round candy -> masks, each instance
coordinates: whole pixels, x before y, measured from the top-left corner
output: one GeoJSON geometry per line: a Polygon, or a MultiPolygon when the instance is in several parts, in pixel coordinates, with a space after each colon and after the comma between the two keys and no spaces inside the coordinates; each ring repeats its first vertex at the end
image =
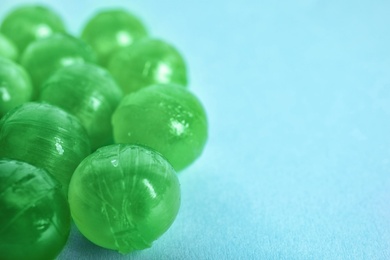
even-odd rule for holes
{"type": "Polygon", "coordinates": [[[89,62],[95,62],[95,55],[90,47],[80,40],[65,34],[56,34],[49,37],[34,42],[29,45],[23,54],[21,59],[21,63],[30,74],[34,85],[37,91],[41,86],[41,84],[51,76],[57,69],[74,64],[79,64],[89,62]]]}
{"type": "Polygon", "coordinates": [[[163,83],[161,84],[173,83],[184,86],[187,86],[187,74],[185,62],[179,52],[171,45],[163,41],[155,39],[144,39],[134,43],[134,44],[129,47],[119,51],[113,55],[108,67],[113,76],[124,91],[124,93],[128,93],[133,92],[150,85],[163,83]]]}
{"type": "Polygon", "coordinates": [[[33,89],[30,78],[26,72],[22,67],[10,60],[0,57],[0,118],[4,115],[11,109],[17,106],[26,102],[30,101],[32,97],[33,89]]]}
{"type": "Polygon", "coordinates": [[[4,19],[0,27],[0,31],[15,43],[18,48],[21,52],[32,42],[38,39],[46,37],[56,32],[64,32],[65,30],[64,25],[60,17],[52,10],[46,7],[38,5],[30,5],[28,6],[23,6],[15,9],[8,14],[4,19]]]}
{"type": "Polygon", "coordinates": [[[111,9],[98,12],[93,18],[89,20],[82,32],[81,38],[93,47],[93,48],[97,54],[100,64],[106,66],[109,59],[114,52],[120,48],[131,45],[134,41],[144,37],[147,35],[147,30],[141,21],[134,15],[122,9],[111,9]]]}
{"type": "Polygon", "coordinates": [[[101,147],[94,153],[89,156],[78,166],[71,180],[69,191],[69,202],[73,219],[81,233],[94,243],[102,247],[125,253],[150,247],[153,241],[162,235],[172,224],[178,212],[180,204],[180,185],[174,169],[160,154],[142,147],[122,144],[101,147]]]}
{"type": "Polygon", "coordinates": [[[64,192],[66,193],[71,176],[79,163],[90,153],[90,145],[88,136],[78,119],[59,108],[48,104],[30,103],[27,103],[14,109],[4,116],[0,122],[0,157],[5,157],[26,162],[46,170],[59,180],[63,187],[64,192]]]}
{"type": "Polygon", "coordinates": [[[153,148],[165,156],[178,172],[192,163],[195,159],[199,157],[203,149],[207,139],[207,120],[205,112],[199,100],[185,88],[179,86],[167,85],[155,85],[143,89],[137,92],[126,95],[114,113],[112,121],[113,122],[114,140],[118,143],[140,144],[153,148]]]}
{"type": "Polygon", "coordinates": [[[40,100],[58,106],[79,118],[89,135],[92,149],[94,150],[101,146],[109,144],[112,140],[112,133],[111,118],[112,114],[122,98],[122,91],[107,71],[91,64],[77,64],[60,69],[49,78],[42,87],[40,95],[40,100]]]}
{"type": "Polygon", "coordinates": [[[6,159],[0,159],[0,166],[0,259],[24,259],[38,260],[45,259],[54,259],[60,252],[66,243],[69,235],[71,221],[68,203],[64,195],[61,190],[61,185],[44,170],[25,163],[6,159]]]}
{"type": "Polygon", "coordinates": [[[17,59],[18,55],[18,51],[16,47],[7,37],[0,33],[0,57],[2,57],[10,59],[15,61],[17,59]]]}

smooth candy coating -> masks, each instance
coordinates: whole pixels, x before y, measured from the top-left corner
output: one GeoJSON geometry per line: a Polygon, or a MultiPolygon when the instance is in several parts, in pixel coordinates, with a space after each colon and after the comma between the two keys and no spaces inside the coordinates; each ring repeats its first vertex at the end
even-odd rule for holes
{"type": "Polygon", "coordinates": [[[134,44],[129,47],[119,51],[113,55],[108,67],[109,70],[122,88],[125,94],[133,92],[153,84],[165,84],[172,83],[184,86],[187,86],[187,71],[185,63],[179,52],[171,45],[161,40],[153,39],[144,39],[134,43],[134,44]]]}
{"type": "Polygon", "coordinates": [[[5,17],[0,27],[0,31],[15,43],[20,52],[23,52],[26,47],[32,42],[38,39],[44,38],[51,35],[56,32],[65,32],[65,27],[60,17],[52,10],[44,6],[37,5],[21,6],[13,10],[5,17]]]}
{"type": "Polygon", "coordinates": [[[193,162],[201,154],[207,139],[207,121],[206,114],[199,100],[186,89],[179,86],[167,85],[155,85],[143,89],[137,92],[125,96],[114,113],[112,121],[113,122],[114,138],[116,143],[140,144],[150,147],[161,153],[173,166],[178,171],[182,170],[193,162]]]}
{"type": "Polygon", "coordinates": [[[0,157],[5,157],[26,162],[46,170],[59,180],[63,187],[64,192],[66,195],[71,176],[78,165],[90,152],[90,145],[88,136],[78,119],[59,108],[48,104],[30,103],[25,104],[12,110],[1,119],[0,124],[0,157]]]}
{"type": "Polygon", "coordinates": [[[119,49],[130,45],[137,40],[147,36],[147,30],[139,18],[123,9],[112,9],[101,11],[93,16],[87,23],[82,32],[81,38],[86,42],[91,45],[97,54],[100,65],[106,66],[112,54],[119,49]]]}
{"type": "Polygon", "coordinates": [[[33,89],[30,78],[26,71],[20,66],[14,62],[8,59],[0,57],[0,118],[6,114],[9,110],[15,107],[31,100],[33,91],[33,89]]]}
{"type": "Polygon", "coordinates": [[[0,33],[0,57],[2,57],[10,59],[14,61],[18,58],[18,51],[15,45],[4,35],[0,33]]]}
{"type": "Polygon", "coordinates": [[[77,168],[72,178],[69,189],[69,202],[73,219],[81,233],[94,243],[105,248],[116,250],[125,253],[150,247],[153,241],[162,235],[172,224],[178,212],[180,205],[180,184],[173,168],[160,154],[142,147],[122,144],[101,147],[94,153],[87,157],[77,168]]]}
{"type": "Polygon", "coordinates": [[[62,192],[60,184],[44,170],[25,163],[1,158],[0,163],[0,258],[6,260],[29,259],[34,260],[53,259],[58,255],[65,245],[69,234],[71,221],[69,207],[66,199],[62,192]]]}
{"type": "Polygon", "coordinates": [[[96,59],[95,55],[90,47],[80,40],[65,34],[56,34],[49,37],[34,42],[29,45],[23,54],[21,59],[21,63],[30,74],[36,91],[41,87],[42,83],[46,80],[57,70],[64,67],[75,64],[81,64],[89,62],[94,63],[96,59]]]}
{"type": "Polygon", "coordinates": [[[107,71],[92,64],[78,64],[63,68],[54,73],[42,87],[40,96],[40,100],[57,106],[76,116],[88,132],[93,150],[110,143],[113,139],[112,134],[111,117],[122,97],[122,91],[107,71]]]}

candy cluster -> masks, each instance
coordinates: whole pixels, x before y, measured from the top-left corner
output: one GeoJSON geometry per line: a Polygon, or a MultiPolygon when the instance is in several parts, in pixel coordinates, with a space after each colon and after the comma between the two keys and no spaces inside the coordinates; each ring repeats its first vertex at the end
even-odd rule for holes
{"type": "Polygon", "coordinates": [[[147,248],[171,226],[178,212],[180,204],[180,186],[177,173],[193,163],[201,154],[207,139],[207,121],[205,111],[199,100],[188,89],[187,67],[180,53],[169,43],[152,37],[140,19],[124,9],[111,9],[101,10],[93,15],[83,28],[80,38],[70,35],[60,16],[48,7],[29,5],[10,10],[0,25],[0,259],[54,259],[65,246],[70,231],[71,219],[86,238],[99,246],[124,253],[147,248]]]}

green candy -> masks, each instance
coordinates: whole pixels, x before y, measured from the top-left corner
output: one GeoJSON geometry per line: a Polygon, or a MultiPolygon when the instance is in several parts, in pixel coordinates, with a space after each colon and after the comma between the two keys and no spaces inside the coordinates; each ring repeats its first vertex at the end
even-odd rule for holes
{"type": "Polygon", "coordinates": [[[114,139],[116,143],[140,144],[150,147],[161,153],[173,166],[178,171],[182,170],[193,162],[201,154],[207,139],[207,120],[205,111],[198,99],[186,89],[180,86],[166,85],[155,85],[125,96],[114,113],[112,119],[114,135],[114,139]]]}
{"type": "Polygon", "coordinates": [[[122,144],[118,144],[100,148],[94,153],[87,157],[77,168],[71,180],[69,191],[69,202],[73,219],[81,233],[94,243],[102,247],[125,253],[150,247],[153,241],[162,235],[172,224],[178,212],[180,205],[180,184],[173,168],[161,155],[151,150],[141,147],[122,144]]]}
{"type": "Polygon", "coordinates": [[[59,108],[48,104],[30,103],[27,103],[14,109],[4,116],[0,122],[0,157],[5,157],[26,162],[46,170],[59,180],[63,187],[63,191],[67,194],[68,185],[70,181],[71,176],[78,165],[90,152],[90,145],[88,136],[78,119],[59,108]]]}
{"type": "Polygon", "coordinates": [[[0,118],[6,114],[9,110],[15,107],[31,100],[33,92],[33,87],[32,87],[30,78],[24,69],[20,66],[11,60],[0,57],[0,118]]]}
{"type": "Polygon", "coordinates": [[[44,84],[41,89],[40,100],[57,106],[76,116],[88,132],[93,150],[112,142],[112,134],[111,117],[122,97],[122,91],[107,71],[91,64],[78,64],[63,68],[54,73],[44,84]]]}
{"type": "Polygon", "coordinates": [[[23,54],[21,59],[21,63],[30,74],[36,91],[41,87],[42,83],[46,80],[57,70],[64,67],[75,64],[79,64],[91,62],[95,62],[96,58],[92,49],[82,41],[66,34],[56,34],[49,37],[34,42],[29,45],[23,54]]]}
{"type": "Polygon", "coordinates": [[[44,170],[25,163],[1,158],[0,163],[0,258],[6,260],[29,259],[34,260],[53,259],[58,255],[65,245],[70,231],[71,218],[68,204],[66,199],[61,190],[61,185],[44,170]]]}
{"type": "Polygon", "coordinates": [[[2,57],[10,59],[14,61],[16,61],[18,57],[18,51],[15,45],[4,35],[0,33],[0,57],[2,57]]]}
{"type": "Polygon", "coordinates": [[[4,19],[0,27],[0,31],[12,41],[13,41],[21,53],[22,51],[32,42],[38,39],[44,38],[51,35],[56,32],[65,32],[65,27],[60,17],[52,10],[46,7],[38,5],[30,5],[17,8],[10,12],[4,19]]]}
{"type": "Polygon", "coordinates": [[[155,39],[145,39],[137,42],[129,47],[119,51],[112,57],[108,66],[109,70],[117,81],[124,91],[124,93],[131,93],[150,85],[157,84],[165,84],[172,83],[184,86],[187,86],[187,71],[185,63],[179,52],[171,45],[163,41],[155,39]]]}
{"type": "Polygon", "coordinates": [[[144,37],[147,36],[147,30],[143,24],[136,16],[122,9],[111,9],[102,11],[94,15],[87,23],[82,32],[81,38],[89,44],[90,44],[97,54],[100,64],[106,66],[112,54],[119,49],[130,45],[135,41],[144,37]]]}

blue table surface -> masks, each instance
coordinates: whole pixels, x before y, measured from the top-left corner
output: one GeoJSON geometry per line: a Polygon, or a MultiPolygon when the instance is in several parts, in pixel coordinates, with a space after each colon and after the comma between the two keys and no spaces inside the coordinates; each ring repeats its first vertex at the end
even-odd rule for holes
{"type": "MultiPolygon", "coordinates": [[[[191,81],[190,88],[202,101],[207,110],[210,127],[207,146],[202,156],[180,175],[182,203],[179,215],[169,230],[148,249],[124,256],[112,251],[99,248],[88,241],[73,227],[68,244],[58,259],[390,259],[390,1],[371,0],[354,1],[318,0],[272,1],[253,0],[181,1],[177,0],[157,1],[91,1],[45,1],[63,16],[71,32],[78,34],[86,20],[101,7],[125,7],[143,18],[153,36],[170,41],[182,52],[188,63],[191,81]]],[[[16,5],[32,1],[2,0],[0,4],[0,18],[16,5]]]]}

